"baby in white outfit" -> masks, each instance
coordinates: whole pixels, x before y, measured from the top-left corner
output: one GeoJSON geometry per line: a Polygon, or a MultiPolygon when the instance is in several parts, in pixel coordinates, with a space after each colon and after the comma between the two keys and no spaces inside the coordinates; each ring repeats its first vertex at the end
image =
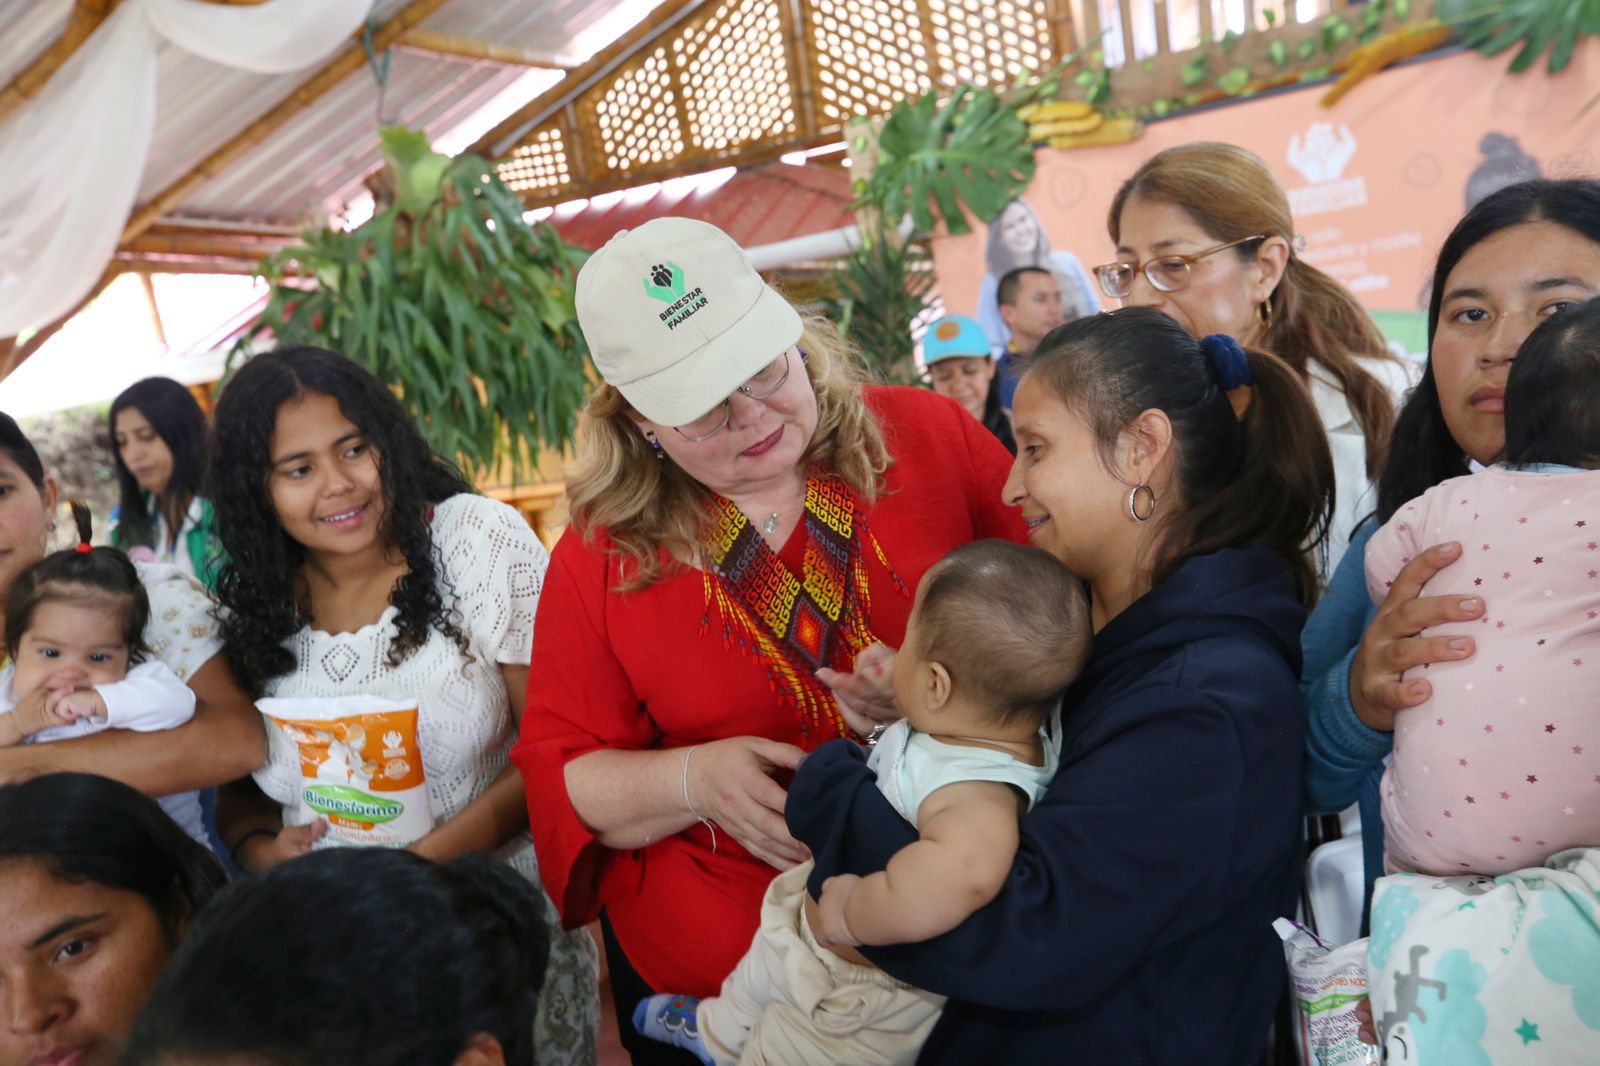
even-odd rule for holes
{"type": "MultiPolygon", "coordinates": [[[[180,726],[194,716],[195,695],[168,667],[157,661],[139,662],[146,650],[141,640],[151,611],[145,589],[127,555],[109,547],[89,547],[87,508],[73,504],[82,540],[77,548],[54,553],[18,574],[5,603],[5,638],[9,661],[0,672],[0,747],[63,740],[112,728],[154,731],[180,726]]],[[[163,808],[185,827],[200,824],[198,795],[190,793],[163,799],[163,808]]]]}
{"type": "Polygon", "coordinates": [[[944,998],[894,980],[853,950],[853,946],[921,942],[951,931],[997,895],[1012,868],[1020,840],[1019,819],[1044,795],[1060,763],[1060,696],[1081,671],[1093,638],[1083,586],[1059,561],[1039,550],[996,540],[962,546],[926,571],[893,670],[896,705],[904,717],[884,732],[868,762],[891,805],[919,831],[919,840],[896,853],[880,874],[829,878],[816,902],[806,893],[810,862],[783,873],[768,886],[754,943],[714,999],[660,994],[640,1002],[633,1021],[644,1034],[691,1051],[707,1063],[913,1062],[942,1010],[944,998]]]}

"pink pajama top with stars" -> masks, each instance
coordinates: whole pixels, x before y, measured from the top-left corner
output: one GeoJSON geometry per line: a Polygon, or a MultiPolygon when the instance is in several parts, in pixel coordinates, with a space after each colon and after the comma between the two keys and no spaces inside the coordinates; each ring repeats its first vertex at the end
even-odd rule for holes
{"type": "Polygon", "coordinates": [[[1565,467],[1493,468],[1446,481],[1406,504],[1370,539],[1365,560],[1370,594],[1380,602],[1403,565],[1430,545],[1456,540],[1464,547],[1463,559],[1441,571],[1423,590],[1423,595],[1482,596],[1487,612],[1477,623],[1459,623],[1425,631],[1423,635],[1471,635],[1477,645],[1469,659],[1414,668],[1405,678],[1425,677],[1433,686],[1430,700],[1397,716],[1393,759],[1381,782],[1386,870],[1448,875],[1469,871],[1491,875],[1540,864],[1553,853],[1573,846],[1600,846],[1600,472],[1565,467]]]}

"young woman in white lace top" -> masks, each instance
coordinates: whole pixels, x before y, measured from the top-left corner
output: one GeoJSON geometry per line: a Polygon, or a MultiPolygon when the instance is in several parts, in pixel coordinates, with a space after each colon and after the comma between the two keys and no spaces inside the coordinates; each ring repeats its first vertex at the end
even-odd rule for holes
{"type": "MultiPolygon", "coordinates": [[[[369,696],[417,703],[417,735],[433,829],[408,844],[410,850],[439,861],[469,852],[493,853],[538,885],[521,780],[507,760],[525,697],[534,615],[548,556],[535,534],[512,508],[473,494],[458,472],[433,455],[389,389],[348,359],[316,348],[288,348],[254,358],[227,385],[216,408],[210,478],[218,528],[228,559],[218,581],[226,656],[247,692],[275,698],[369,696]]],[[[258,870],[332,841],[326,822],[299,800],[305,784],[300,748],[285,730],[268,727],[268,763],[254,775],[259,792],[234,788],[219,806],[220,831],[242,866],[258,870]]],[[[586,932],[565,933],[546,899],[553,948],[535,1031],[542,1063],[593,1062],[597,1004],[596,951],[586,932]]]]}

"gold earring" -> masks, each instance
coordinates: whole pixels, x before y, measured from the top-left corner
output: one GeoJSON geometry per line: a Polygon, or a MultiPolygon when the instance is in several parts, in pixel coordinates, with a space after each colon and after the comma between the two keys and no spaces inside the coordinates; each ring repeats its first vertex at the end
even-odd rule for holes
{"type": "Polygon", "coordinates": [[[1258,323],[1264,329],[1271,325],[1273,314],[1273,309],[1269,299],[1264,299],[1256,305],[1255,312],[1258,323]]]}

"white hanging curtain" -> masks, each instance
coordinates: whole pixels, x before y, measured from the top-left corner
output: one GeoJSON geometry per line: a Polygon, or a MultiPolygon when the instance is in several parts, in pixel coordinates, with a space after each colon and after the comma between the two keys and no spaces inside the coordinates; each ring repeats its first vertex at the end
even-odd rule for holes
{"type": "Polygon", "coordinates": [[[255,6],[225,6],[189,0],[126,0],[55,75],[42,93],[0,126],[0,339],[46,325],[68,311],[92,289],[112,256],[134,205],[156,118],[156,50],[164,40],[215,63],[262,74],[280,74],[317,65],[345,45],[365,19],[374,0],[270,0],[255,6]]]}

